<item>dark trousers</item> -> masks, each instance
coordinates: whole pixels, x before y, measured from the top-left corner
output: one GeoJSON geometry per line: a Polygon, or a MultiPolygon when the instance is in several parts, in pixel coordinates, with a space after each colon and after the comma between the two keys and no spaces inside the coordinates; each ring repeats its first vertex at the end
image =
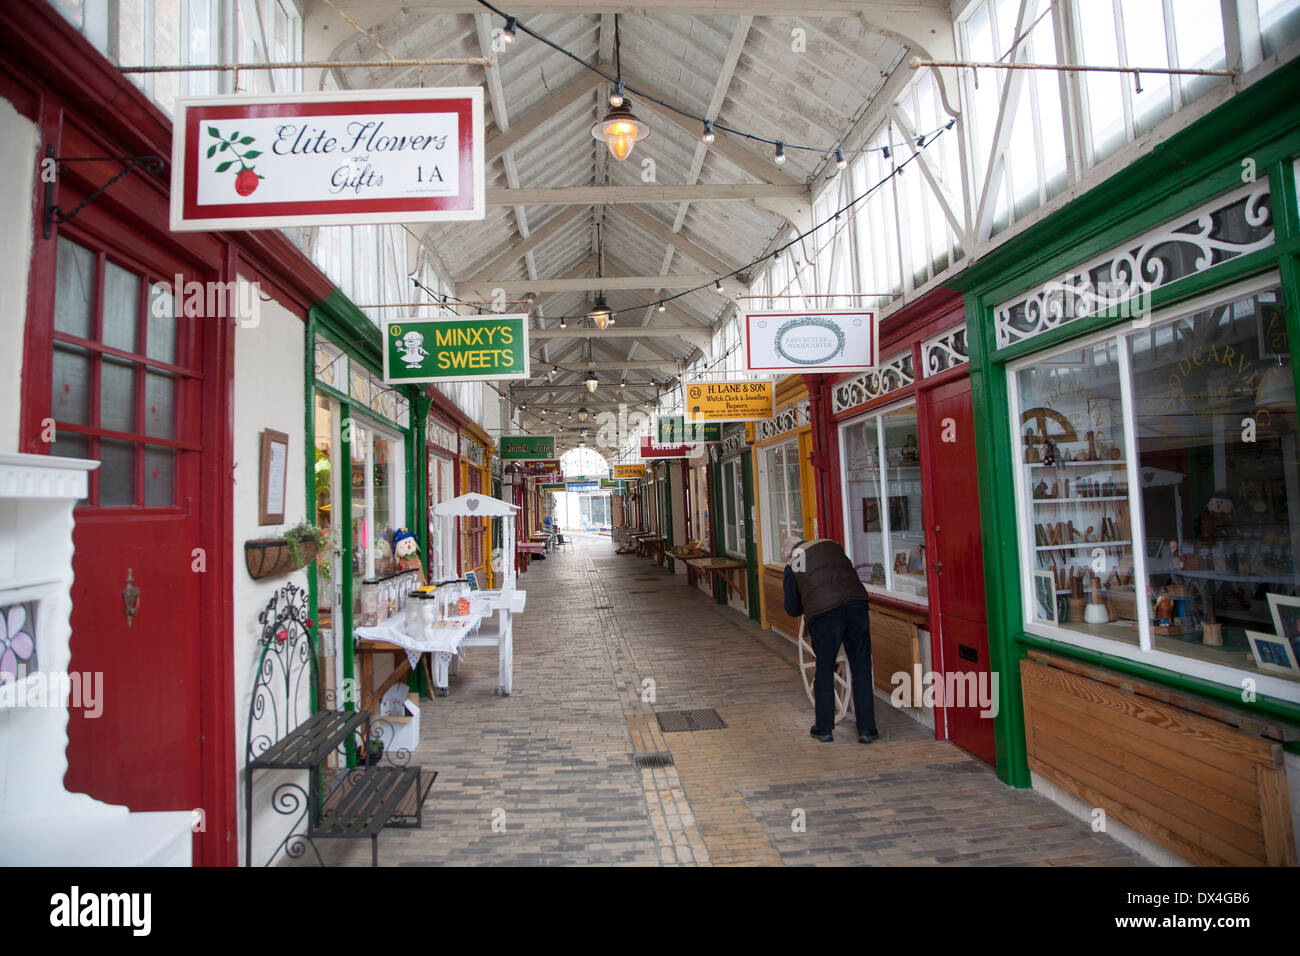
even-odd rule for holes
{"type": "Polygon", "coordinates": [[[834,670],[839,650],[843,644],[851,674],[858,733],[873,733],[877,731],[874,713],[874,701],[870,663],[870,629],[867,602],[852,602],[819,615],[807,622],[816,663],[814,682],[815,717],[817,729],[827,732],[833,730],[835,721],[834,670]]]}

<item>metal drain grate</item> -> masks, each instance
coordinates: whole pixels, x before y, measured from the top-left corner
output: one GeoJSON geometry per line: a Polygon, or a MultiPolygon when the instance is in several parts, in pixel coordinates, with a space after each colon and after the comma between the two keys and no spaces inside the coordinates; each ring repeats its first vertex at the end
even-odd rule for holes
{"type": "Polygon", "coordinates": [[[727,726],[716,711],[712,709],[661,712],[655,713],[661,729],[664,733],[725,729],[727,726]]]}
{"type": "Polygon", "coordinates": [[[634,767],[642,769],[649,768],[664,768],[674,766],[672,755],[666,752],[656,752],[654,753],[639,753],[633,755],[632,760],[634,767]]]}

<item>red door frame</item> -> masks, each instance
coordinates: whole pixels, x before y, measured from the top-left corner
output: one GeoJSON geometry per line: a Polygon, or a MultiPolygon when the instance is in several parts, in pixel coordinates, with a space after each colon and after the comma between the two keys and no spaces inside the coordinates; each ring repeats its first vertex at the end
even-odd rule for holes
{"type": "MultiPolygon", "coordinates": [[[[940,286],[881,322],[879,355],[886,358],[910,347],[915,377],[912,384],[838,414],[833,414],[833,387],[840,382],[853,377],[856,372],[837,375],[805,375],[809,390],[813,443],[811,460],[815,470],[818,513],[827,516],[821,533],[844,545],[843,493],[838,435],[839,423],[912,397],[916,400],[924,492],[934,501],[937,486],[932,464],[939,460],[939,450],[933,446],[929,429],[920,426],[928,420],[930,392],[939,387],[969,377],[968,364],[923,378],[922,341],[964,321],[964,304],[960,293],[940,286]]],[[[931,600],[928,609],[932,662],[943,661],[938,602],[931,600]]],[[[957,455],[970,456],[973,471],[975,450],[973,440],[942,450],[945,460],[957,455]]],[[[942,706],[935,708],[935,739],[946,739],[947,716],[942,706]]],[[[873,603],[915,612],[916,606],[873,594],[873,603]]],[[[933,562],[927,560],[927,585],[931,595],[939,594],[933,562]]],[[[937,554],[932,522],[927,521],[925,529],[927,554],[937,554]]]]}
{"type": "MultiPolygon", "coordinates": [[[[236,865],[237,841],[232,573],[233,455],[234,318],[200,323],[204,374],[199,396],[208,461],[199,474],[200,514],[198,543],[210,559],[200,584],[200,617],[208,625],[200,640],[201,693],[199,698],[200,770],[205,826],[197,841],[196,865],[236,865]]],[[[66,147],[91,156],[154,155],[170,160],[171,121],[66,21],[53,6],[40,0],[9,0],[0,6],[0,93],[37,126],[42,159],[48,145],[61,157],[66,147]],[[75,143],[64,140],[69,123],[76,123],[75,143]]],[[[118,214],[120,231],[112,238],[128,248],[132,237],[143,235],[219,282],[234,281],[240,273],[256,279],[273,298],[304,320],[311,304],[328,298],[334,286],[283,234],[277,232],[221,233],[170,233],[167,181],[137,170],[121,178],[96,203],[110,203],[118,214]]],[[[19,450],[36,454],[49,451],[40,437],[50,397],[56,225],[49,239],[44,238],[44,187],[37,164],[32,196],[33,226],[24,348],[19,450]]],[[[122,168],[119,163],[76,163],[67,181],[96,189],[122,168]]]]}

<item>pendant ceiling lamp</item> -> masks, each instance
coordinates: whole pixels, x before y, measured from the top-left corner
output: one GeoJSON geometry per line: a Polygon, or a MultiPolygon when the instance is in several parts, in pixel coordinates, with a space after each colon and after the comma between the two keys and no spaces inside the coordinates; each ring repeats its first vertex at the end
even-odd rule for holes
{"type": "Polygon", "coordinates": [[[618,17],[615,13],[615,59],[617,83],[609,98],[610,108],[604,119],[593,126],[591,131],[593,138],[604,141],[610,153],[619,161],[625,160],[631,153],[636,143],[650,135],[650,128],[632,113],[632,104],[624,94],[624,87],[621,75],[621,56],[618,17]]]}
{"type": "Polygon", "coordinates": [[[599,384],[599,381],[593,370],[588,370],[584,384],[589,392],[590,393],[594,394],[599,384]]]}
{"type": "MultiPolygon", "coordinates": [[[[604,330],[610,325],[615,324],[615,320],[602,290],[598,294],[592,311],[588,313],[588,317],[598,329],[604,330]]],[[[597,253],[598,279],[603,277],[603,237],[601,231],[601,224],[597,221],[597,253]]]]}

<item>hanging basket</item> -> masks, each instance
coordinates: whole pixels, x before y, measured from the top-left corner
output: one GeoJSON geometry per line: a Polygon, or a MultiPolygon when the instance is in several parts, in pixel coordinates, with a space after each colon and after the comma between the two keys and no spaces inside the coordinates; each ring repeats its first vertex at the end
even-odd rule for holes
{"type": "Polygon", "coordinates": [[[299,540],[298,545],[301,561],[296,564],[291,555],[286,538],[270,538],[247,541],[245,545],[246,566],[251,577],[256,580],[280,574],[286,574],[314,563],[317,557],[318,549],[316,541],[309,538],[299,540]]]}

